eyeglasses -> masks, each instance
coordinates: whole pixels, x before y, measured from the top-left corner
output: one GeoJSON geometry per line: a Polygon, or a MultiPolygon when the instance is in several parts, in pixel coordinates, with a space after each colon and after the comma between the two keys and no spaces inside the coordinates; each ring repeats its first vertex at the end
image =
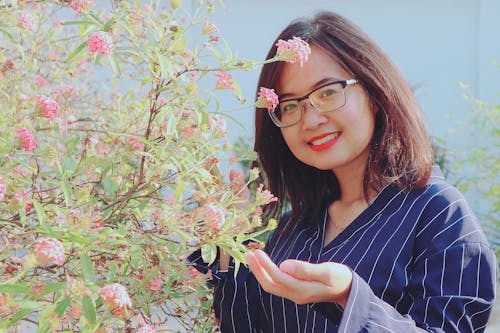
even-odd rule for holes
{"type": "Polygon", "coordinates": [[[347,86],[360,82],[354,78],[349,80],[344,80],[327,83],[316,88],[303,97],[292,99],[286,99],[280,102],[274,111],[268,111],[269,115],[276,126],[281,128],[291,126],[299,122],[302,116],[302,108],[299,102],[308,99],[311,105],[317,110],[321,112],[329,112],[342,108],[346,103],[346,96],[344,91],[347,86]]]}

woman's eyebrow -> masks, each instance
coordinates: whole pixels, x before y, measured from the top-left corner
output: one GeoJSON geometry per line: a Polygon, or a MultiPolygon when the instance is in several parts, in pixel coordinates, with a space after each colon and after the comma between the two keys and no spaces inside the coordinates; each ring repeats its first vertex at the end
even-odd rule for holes
{"type": "MultiPolygon", "coordinates": [[[[328,77],[320,80],[313,84],[308,91],[308,93],[313,90],[320,86],[329,82],[331,82],[340,81],[341,79],[336,78],[332,77],[328,77]]],[[[292,93],[286,93],[278,95],[279,100],[289,98],[296,95],[292,93]]]]}

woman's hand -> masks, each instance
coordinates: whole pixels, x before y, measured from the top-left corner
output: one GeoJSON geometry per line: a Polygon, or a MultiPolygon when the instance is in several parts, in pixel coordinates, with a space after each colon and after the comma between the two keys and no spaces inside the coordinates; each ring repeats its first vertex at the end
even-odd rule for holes
{"type": "Polygon", "coordinates": [[[347,266],[338,263],[330,262],[315,264],[297,260],[287,260],[281,263],[280,267],[276,266],[267,255],[266,253],[260,250],[255,250],[247,254],[248,265],[262,287],[265,291],[278,296],[287,298],[298,304],[303,304],[321,302],[334,302],[345,308],[346,303],[350,292],[352,280],[352,272],[347,266]]]}

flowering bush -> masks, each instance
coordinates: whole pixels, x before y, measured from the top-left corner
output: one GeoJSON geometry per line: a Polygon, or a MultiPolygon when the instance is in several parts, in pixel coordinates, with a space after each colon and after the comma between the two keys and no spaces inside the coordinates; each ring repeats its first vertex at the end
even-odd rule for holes
{"type": "MultiPolygon", "coordinates": [[[[197,2],[197,8],[183,9],[179,0],[146,5],[139,1],[3,1],[0,6],[0,231],[0,330],[26,330],[26,325],[34,326],[38,331],[107,332],[159,332],[173,324],[195,332],[216,331],[211,311],[211,295],[202,276],[184,263],[187,255],[201,247],[205,262],[214,262],[219,246],[232,255],[238,264],[244,261],[245,241],[253,240],[273,227],[275,221],[261,221],[262,206],[278,199],[260,185],[251,194],[246,187],[258,177],[258,170],[251,170],[248,178],[235,168],[226,172],[218,164],[226,159],[232,167],[238,160],[228,139],[225,118],[211,94],[201,91],[199,80],[212,80],[212,89],[229,89],[243,102],[241,91],[229,71],[254,68],[262,63],[233,58],[230,51],[219,46],[216,25],[208,19],[215,9],[211,0],[197,2]],[[207,65],[199,59],[216,59],[217,66],[207,65]]],[[[295,39],[288,50],[300,45],[296,52],[282,52],[269,61],[305,61],[304,44],[295,39]]],[[[266,104],[277,104],[276,98],[267,94],[266,104]]]]}

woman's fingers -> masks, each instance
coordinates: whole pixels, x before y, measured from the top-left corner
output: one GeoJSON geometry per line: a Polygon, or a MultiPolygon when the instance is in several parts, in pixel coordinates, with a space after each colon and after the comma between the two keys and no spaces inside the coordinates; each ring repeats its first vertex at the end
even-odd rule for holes
{"type": "Polygon", "coordinates": [[[337,302],[343,306],[349,293],[352,280],[352,273],[348,267],[344,265],[336,263],[326,263],[314,264],[298,260],[285,260],[279,267],[275,265],[266,253],[260,250],[256,250],[247,254],[248,263],[252,272],[263,288],[266,291],[275,295],[288,298],[297,303],[301,304],[313,302],[337,302]]]}

